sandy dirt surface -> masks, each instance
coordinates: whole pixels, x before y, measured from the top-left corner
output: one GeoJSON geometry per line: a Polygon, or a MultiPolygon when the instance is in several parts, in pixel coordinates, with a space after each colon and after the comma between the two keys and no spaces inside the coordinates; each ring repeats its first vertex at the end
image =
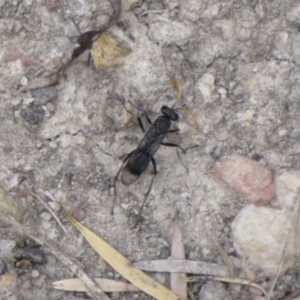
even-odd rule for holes
{"type": "MultiPolygon", "coordinates": [[[[80,261],[86,272],[93,277],[120,278],[109,266],[104,272],[97,263],[98,257],[84,239],[63,217],[63,211],[76,211],[83,214],[83,223],[101,236],[131,261],[167,258],[170,254],[170,238],[172,221],[178,209],[184,237],[186,255],[188,259],[224,264],[216,247],[216,241],[228,255],[236,256],[231,229],[232,222],[237,214],[247,203],[244,199],[214,179],[211,172],[216,160],[236,152],[258,161],[276,173],[283,169],[300,169],[300,127],[298,123],[300,109],[300,6],[298,1],[264,0],[218,1],[177,0],[132,2],[132,7],[122,12],[120,22],[108,30],[128,53],[115,65],[94,70],[86,65],[87,54],[72,63],[55,86],[16,93],[26,84],[56,70],[71,57],[80,33],[99,28],[107,23],[112,12],[109,2],[102,0],[46,1],[36,0],[0,0],[0,162],[0,185],[20,203],[25,211],[24,223],[52,241],[68,255],[80,261]],[[174,106],[177,93],[169,80],[174,76],[182,84],[182,100],[177,104],[180,120],[176,125],[180,130],[181,147],[197,145],[179,158],[176,148],[162,146],[155,155],[158,171],[148,200],[143,211],[144,222],[136,228],[132,228],[130,215],[138,211],[153,175],[151,166],[134,184],[125,186],[118,182],[118,194],[114,216],[110,214],[113,201],[113,181],[122,163],[122,158],[136,148],[143,136],[135,117],[140,113],[135,108],[133,120],[124,127],[124,112],[122,101],[131,101],[134,105],[147,112],[152,120],[159,116],[162,105],[174,106]],[[25,182],[48,201],[41,191],[50,193],[63,208],[57,213],[69,232],[65,235],[53,219],[42,218],[45,207],[25,192],[25,182]]],[[[9,299],[85,299],[85,294],[59,291],[48,288],[52,281],[75,276],[50,253],[46,253],[47,262],[33,267],[40,274],[34,279],[31,271],[18,271],[18,287],[9,299]]],[[[297,272],[292,269],[288,274],[280,277],[272,299],[279,299],[289,293],[300,288],[297,272]]],[[[227,290],[229,299],[256,299],[256,295],[241,287],[221,284],[221,288],[227,290]]],[[[192,299],[205,299],[201,287],[206,281],[189,285],[192,299]]],[[[112,299],[152,299],[142,293],[112,294],[112,299]]],[[[15,239],[14,235],[5,228],[0,228],[0,239],[15,239]]],[[[164,284],[168,285],[168,274],[154,275],[164,284]]],[[[266,290],[270,287],[270,279],[262,278],[266,290]]]]}

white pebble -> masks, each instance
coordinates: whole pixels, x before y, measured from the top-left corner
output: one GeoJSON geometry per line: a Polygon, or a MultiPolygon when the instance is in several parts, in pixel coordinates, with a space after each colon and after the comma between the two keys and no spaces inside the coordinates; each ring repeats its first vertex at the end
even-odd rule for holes
{"type": "Polygon", "coordinates": [[[39,276],[40,275],[38,270],[33,270],[31,273],[31,277],[34,278],[38,278],[39,276]]]}
{"type": "Polygon", "coordinates": [[[49,230],[51,227],[51,223],[48,221],[44,221],[43,220],[42,225],[45,230],[49,230]]]}
{"type": "Polygon", "coordinates": [[[52,215],[51,214],[47,212],[42,212],[44,213],[40,213],[42,214],[40,215],[42,219],[46,221],[50,221],[52,217],[52,215]]]}
{"type": "Polygon", "coordinates": [[[20,81],[20,83],[23,87],[24,86],[28,84],[28,79],[24,76],[23,76],[20,81]]]}
{"type": "Polygon", "coordinates": [[[30,97],[26,98],[24,98],[23,101],[25,105],[27,105],[31,104],[34,100],[34,98],[30,97]]]}

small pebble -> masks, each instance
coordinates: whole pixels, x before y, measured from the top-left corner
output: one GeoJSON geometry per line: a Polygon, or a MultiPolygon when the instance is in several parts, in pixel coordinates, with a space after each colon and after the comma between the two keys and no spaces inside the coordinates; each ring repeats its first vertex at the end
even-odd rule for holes
{"type": "Polygon", "coordinates": [[[49,102],[46,104],[46,110],[47,108],[48,112],[53,113],[55,110],[55,105],[53,103],[49,102]]]}
{"type": "MultiPolygon", "coordinates": [[[[38,124],[42,122],[44,118],[44,110],[40,107],[38,107],[34,105],[31,105],[25,109],[22,113],[22,117],[28,122],[32,124],[38,124]]],[[[28,98],[23,100],[25,101],[23,102],[30,101],[35,98],[28,98]]]]}
{"type": "Polygon", "coordinates": [[[57,7],[57,5],[55,1],[53,0],[47,0],[46,3],[46,7],[49,13],[51,13],[55,11],[57,7]]]}
{"type": "Polygon", "coordinates": [[[82,221],[84,217],[85,213],[84,212],[81,208],[76,208],[72,211],[72,215],[79,221],[82,221]]]}
{"type": "Polygon", "coordinates": [[[0,258],[1,256],[3,257],[11,255],[11,253],[16,244],[17,243],[13,240],[5,239],[0,239],[0,258]]]}
{"type": "Polygon", "coordinates": [[[129,208],[130,204],[126,203],[121,203],[120,206],[125,210],[127,210],[129,208]]]}
{"type": "Polygon", "coordinates": [[[118,292],[113,292],[111,295],[111,299],[113,300],[117,300],[120,299],[120,293],[118,292]]]}
{"type": "Polygon", "coordinates": [[[211,281],[204,283],[201,288],[200,292],[198,296],[198,299],[208,300],[215,299],[229,300],[232,299],[231,296],[224,286],[221,282],[216,282],[211,281]]]}
{"type": "Polygon", "coordinates": [[[152,258],[154,257],[158,257],[160,254],[160,250],[157,249],[153,247],[149,247],[146,252],[147,255],[152,258]]]}
{"type": "Polygon", "coordinates": [[[20,81],[20,83],[23,87],[24,86],[28,84],[28,79],[24,76],[23,76],[20,81]]]}
{"type": "Polygon", "coordinates": [[[33,203],[34,201],[34,197],[32,195],[28,195],[26,201],[29,203],[33,203]]]}
{"type": "Polygon", "coordinates": [[[31,273],[31,277],[34,278],[38,278],[39,276],[40,275],[38,270],[33,270],[31,273]]]}
{"type": "Polygon", "coordinates": [[[43,142],[41,141],[37,141],[36,145],[38,149],[41,149],[43,145],[43,142]]]}
{"type": "Polygon", "coordinates": [[[222,99],[226,99],[227,97],[227,90],[223,88],[219,88],[218,91],[218,92],[220,95],[222,99]]]}
{"type": "Polygon", "coordinates": [[[23,99],[23,103],[26,105],[31,104],[34,100],[34,98],[32,97],[28,97],[23,99]]]}
{"type": "Polygon", "coordinates": [[[209,73],[205,73],[198,81],[196,85],[198,90],[201,94],[204,100],[205,101],[207,102],[211,100],[211,97],[213,92],[215,88],[215,78],[213,74],[209,73]]]}
{"type": "Polygon", "coordinates": [[[52,210],[58,212],[61,208],[61,207],[60,203],[59,203],[55,201],[51,201],[47,204],[51,207],[52,210]]]}
{"type": "Polygon", "coordinates": [[[77,137],[77,144],[83,146],[86,144],[86,139],[82,134],[78,134],[77,137]]]}
{"type": "Polygon", "coordinates": [[[52,226],[50,222],[46,221],[44,221],[43,220],[42,225],[45,230],[49,230],[51,227],[52,226]]]}
{"type": "Polygon", "coordinates": [[[217,146],[215,146],[210,153],[211,157],[214,159],[216,159],[220,157],[222,151],[221,147],[217,146]]]}
{"type": "Polygon", "coordinates": [[[107,275],[109,278],[113,278],[114,274],[113,272],[109,271],[108,273],[107,271],[107,275]]]}
{"type": "Polygon", "coordinates": [[[50,221],[52,217],[52,215],[48,212],[44,212],[40,214],[41,218],[46,221],[50,221]]]}
{"type": "Polygon", "coordinates": [[[249,292],[253,293],[253,294],[261,296],[263,293],[262,291],[254,287],[249,287],[249,292]]]}
{"type": "Polygon", "coordinates": [[[19,33],[22,29],[23,27],[21,23],[22,22],[15,22],[14,27],[14,31],[15,33],[19,33]]]}
{"type": "Polygon", "coordinates": [[[59,231],[55,228],[50,228],[47,232],[47,237],[49,240],[53,240],[57,239],[60,235],[59,231]]]}
{"type": "Polygon", "coordinates": [[[164,285],[166,282],[166,277],[165,275],[161,273],[157,273],[156,275],[155,273],[155,279],[159,282],[164,285]]]}
{"type": "Polygon", "coordinates": [[[285,129],[281,129],[281,131],[280,129],[278,133],[280,137],[286,136],[287,132],[287,130],[285,129]]]}
{"type": "Polygon", "coordinates": [[[19,97],[15,97],[17,98],[13,98],[11,102],[12,105],[15,106],[19,105],[21,103],[22,99],[19,97]]]}
{"type": "Polygon", "coordinates": [[[56,142],[52,141],[49,143],[49,147],[53,148],[54,150],[55,148],[56,150],[57,146],[56,142]]]}

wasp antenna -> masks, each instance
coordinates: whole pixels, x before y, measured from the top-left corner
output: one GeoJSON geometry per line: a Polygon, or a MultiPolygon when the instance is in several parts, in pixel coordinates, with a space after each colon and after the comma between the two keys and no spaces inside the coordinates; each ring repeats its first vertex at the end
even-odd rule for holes
{"type": "Polygon", "coordinates": [[[173,86],[173,87],[177,89],[177,95],[174,106],[178,104],[179,104],[180,101],[182,96],[182,87],[179,80],[177,78],[173,77],[171,79],[171,83],[173,86]]]}

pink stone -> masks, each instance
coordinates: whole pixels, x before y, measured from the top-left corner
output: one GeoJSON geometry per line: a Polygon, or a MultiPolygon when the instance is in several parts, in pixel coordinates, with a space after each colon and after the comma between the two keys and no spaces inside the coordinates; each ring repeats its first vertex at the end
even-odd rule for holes
{"type": "Polygon", "coordinates": [[[38,65],[38,62],[34,59],[31,57],[27,55],[23,55],[21,59],[22,63],[24,67],[28,67],[36,65],[38,65]]]}
{"type": "Polygon", "coordinates": [[[14,61],[20,58],[22,55],[21,51],[14,45],[15,44],[10,43],[8,44],[7,44],[3,54],[1,58],[1,62],[4,63],[6,63],[14,61]]]}
{"type": "Polygon", "coordinates": [[[254,204],[261,205],[271,202],[275,194],[275,186],[272,172],[256,161],[244,156],[236,154],[233,154],[228,158],[217,163],[211,173],[217,178],[228,185],[239,194],[254,204]]]}
{"type": "Polygon", "coordinates": [[[52,12],[56,11],[57,7],[56,2],[53,0],[47,0],[46,3],[46,7],[49,13],[54,13],[52,12]]]}

